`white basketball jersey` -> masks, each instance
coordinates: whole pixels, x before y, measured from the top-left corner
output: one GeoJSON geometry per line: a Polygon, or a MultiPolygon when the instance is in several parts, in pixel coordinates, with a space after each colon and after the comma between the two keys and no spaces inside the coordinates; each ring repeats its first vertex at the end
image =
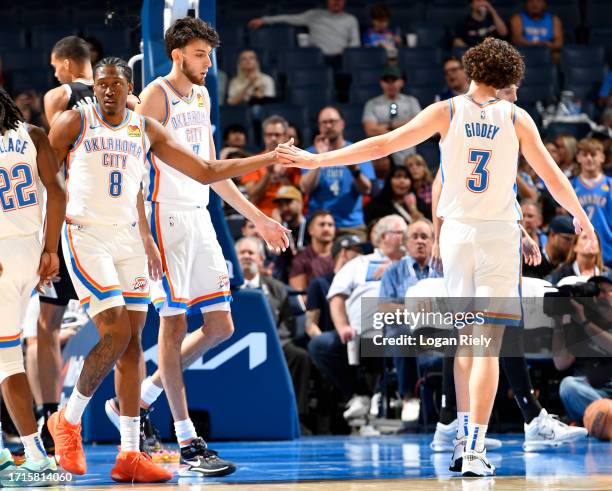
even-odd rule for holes
{"type": "MultiPolygon", "coordinates": [[[[209,138],[210,124],[210,115],[205,103],[208,95],[206,87],[193,85],[191,97],[186,98],[179,94],[167,80],[161,77],[152,82],[163,90],[166,102],[166,117],[162,124],[183,144],[195,154],[206,160],[210,159],[210,142],[209,138]]],[[[187,176],[166,164],[151,152],[147,156],[148,170],[145,180],[145,198],[149,201],[174,205],[207,207],[209,199],[209,187],[187,176]]]]}
{"type": "Polygon", "coordinates": [[[112,126],[104,120],[97,106],[92,104],[78,109],[82,117],[81,133],[68,154],[66,162],[68,203],[66,213],[67,219],[79,224],[123,225],[138,222],[136,202],[146,170],[145,160],[149,145],[145,132],[144,118],[130,110],[126,110],[126,117],[120,125],[112,126]]]}
{"type": "Polygon", "coordinates": [[[480,105],[467,95],[461,95],[449,100],[451,119],[448,132],[444,140],[440,142],[442,183],[442,189],[437,211],[438,216],[445,218],[512,221],[521,220],[521,213],[516,198],[516,182],[519,144],[514,125],[516,114],[516,108],[514,104],[497,98],[480,105]]]}
{"type": "Polygon", "coordinates": [[[0,210],[0,239],[14,236],[29,235],[42,231],[41,193],[43,189],[39,176],[37,164],[37,150],[29,134],[27,124],[19,123],[16,129],[7,131],[0,138],[0,210]]]}

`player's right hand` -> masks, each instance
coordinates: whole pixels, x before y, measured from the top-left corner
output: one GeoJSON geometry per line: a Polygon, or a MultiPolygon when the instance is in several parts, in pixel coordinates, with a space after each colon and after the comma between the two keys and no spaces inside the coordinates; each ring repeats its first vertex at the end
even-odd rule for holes
{"type": "Polygon", "coordinates": [[[52,279],[59,274],[59,258],[57,253],[42,251],[37,274],[40,278],[37,289],[41,293],[44,285],[50,285],[52,279]]]}
{"type": "Polygon", "coordinates": [[[290,167],[296,167],[306,169],[312,169],[319,168],[315,160],[316,155],[304,150],[302,150],[288,143],[283,144],[279,144],[276,148],[277,157],[280,162],[290,167]]]}
{"type": "Polygon", "coordinates": [[[356,335],[356,331],[350,326],[345,326],[337,328],[337,330],[338,334],[342,343],[345,344],[349,341],[355,339],[356,335]]]}

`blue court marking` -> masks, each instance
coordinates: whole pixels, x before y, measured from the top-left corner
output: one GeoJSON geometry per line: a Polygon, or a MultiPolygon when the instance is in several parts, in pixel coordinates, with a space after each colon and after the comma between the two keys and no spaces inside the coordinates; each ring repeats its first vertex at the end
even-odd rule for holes
{"type": "MultiPolygon", "coordinates": [[[[206,479],[179,477],[176,473],[172,483],[260,483],[335,480],[437,478],[449,478],[455,475],[447,470],[451,453],[433,453],[429,447],[432,435],[417,435],[411,434],[373,437],[322,436],[304,438],[294,441],[260,442],[227,442],[211,443],[210,447],[218,451],[222,457],[232,460],[239,466],[235,474],[226,477],[206,479]]],[[[522,451],[523,434],[497,435],[504,442],[501,449],[488,452],[489,459],[497,468],[499,476],[516,476],[520,477],[612,475],[612,444],[591,439],[544,452],[527,454],[522,451]]],[[[109,475],[117,452],[117,447],[113,445],[86,446],[88,466],[88,476],[75,476],[74,485],[87,487],[114,484],[109,475]]]]}

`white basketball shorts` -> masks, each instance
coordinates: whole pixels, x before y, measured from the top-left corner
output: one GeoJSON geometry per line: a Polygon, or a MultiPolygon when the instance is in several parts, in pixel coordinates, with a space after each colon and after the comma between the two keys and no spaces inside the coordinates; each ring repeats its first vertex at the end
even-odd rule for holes
{"type": "Polygon", "coordinates": [[[203,208],[169,206],[158,203],[147,203],[147,210],[153,235],[161,253],[164,273],[162,280],[151,285],[151,296],[155,306],[161,316],[171,316],[186,313],[217,311],[230,311],[231,294],[227,266],[207,209],[203,208]]]}
{"type": "Polygon", "coordinates": [[[150,302],[148,273],[146,256],[137,225],[87,225],[65,224],[62,233],[62,247],[68,270],[80,302],[92,317],[108,308],[125,305],[128,310],[142,311],[146,312],[150,302]]]}
{"type": "Polygon", "coordinates": [[[521,318],[521,232],[518,222],[505,221],[465,220],[445,219],[442,225],[440,237],[440,252],[442,260],[445,286],[449,297],[471,297],[491,299],[485,319],[487,323],[507,325],[519,325],[521,318]]]}
{"type": "Polygon", "coordinates": [[[0,261],[3,271],[0,277],[0,311],[2,315],[2,322],[0,326],[0,349],[13,347],[20,345],[21,332],[26,311],[33,290],[39,279],[37,274],[42,248],[38,233],[31,235],[6,238],[0,239],[0,261]]]}

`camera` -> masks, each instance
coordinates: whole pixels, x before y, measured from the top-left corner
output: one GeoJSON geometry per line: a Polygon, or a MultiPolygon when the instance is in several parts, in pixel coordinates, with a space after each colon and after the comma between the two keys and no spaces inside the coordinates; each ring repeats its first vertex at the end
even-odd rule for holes
{"type": "Polygon", "coordinates": [[[592,282],[584,282],[571,285],[564,285],[557,287],[555,291],[546,292],[544,295],[544,301],[543,308],[545,314],[551,317],[573,313],[573,308],[571,302],[560,300],[567,298],[573,298],[584,304],[585,297],[591,299],[599,295],[600,289],[596,283],[592,282]]]}

